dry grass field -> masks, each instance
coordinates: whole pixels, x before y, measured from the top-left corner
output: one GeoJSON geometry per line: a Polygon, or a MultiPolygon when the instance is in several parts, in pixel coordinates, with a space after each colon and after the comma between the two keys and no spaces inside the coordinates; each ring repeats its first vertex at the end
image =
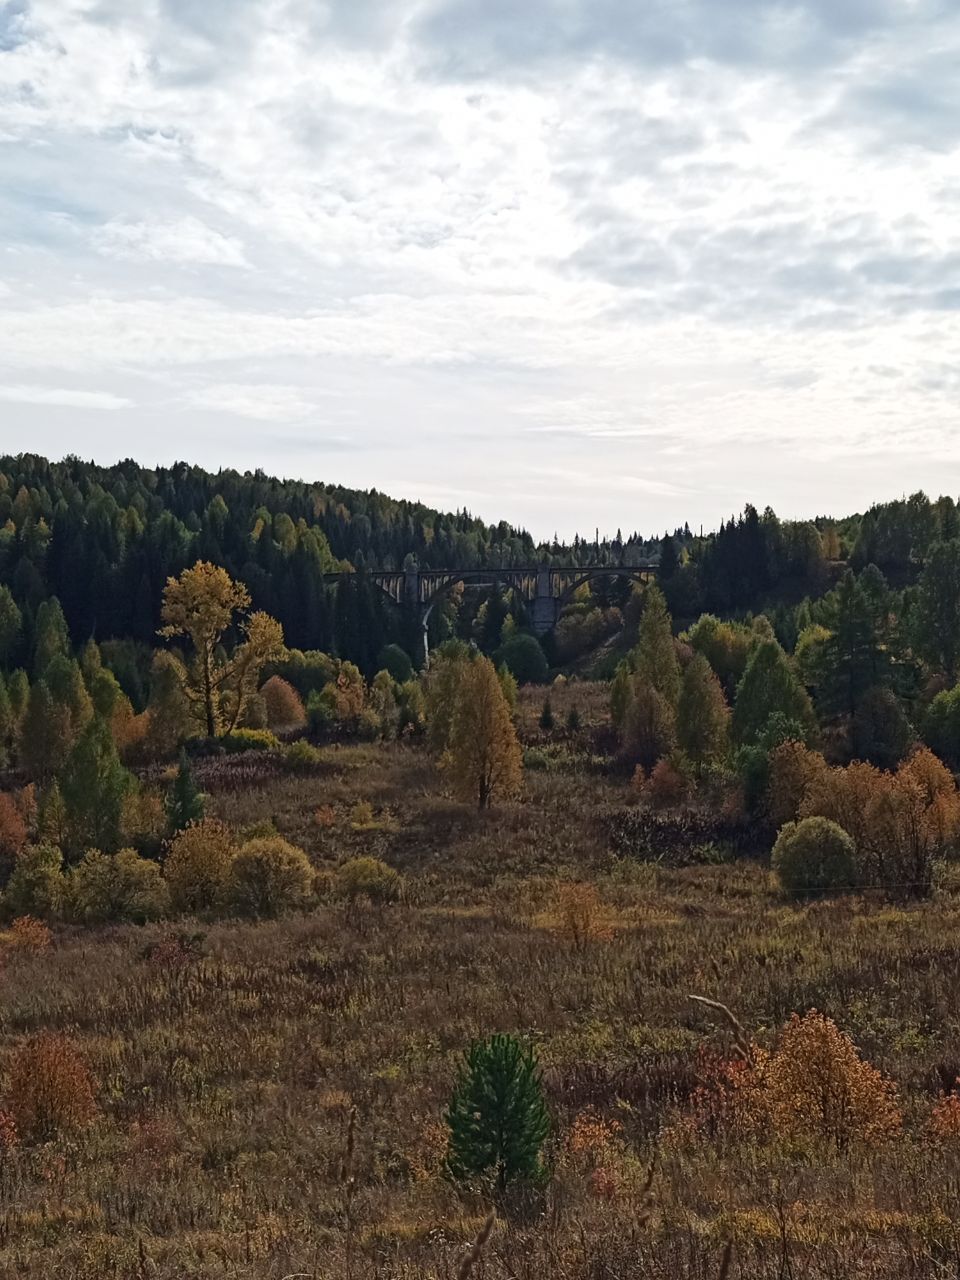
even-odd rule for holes
{"type": "Polygon", "coordinates": [[[605,690],[575,683],[551,695],[558,728],[547,736],[537,726],[543,694],[523,697],[521,735],[535,756],[520,803],[479,816],[446,799],[436,766],[422,750],[399,744],[330,747],[312,776],[260,775],[247,757],[204,766],[215,813],[241,828],[271,822],[324,870],[355,854],[374,854],[404,874],[404,900],[381,909],[322,900],[312,912],[260,924],[195,921],[95,930],[58,929],[46,949],[5,945],[0,1006],[0,1069],[8,1074],[15,1048],[40,1029],[67,1032],[82,1048],[96,1081],[97,1120],[71,1138],[0,1147],[0,1277],[84,1280],[282,1280],[453,1280],[489,1209],[443,1179],[444,1112],[459,1055],[472,1038],[505,1029],[528,1036],[538,1048],[553,1118],[550,1183],[537,1199],[503,1209],[471,1275],[487,1280],[579,1280],[928,1278],[960,1276],[960,1129],[943,1097],[960,1075],[960,900],[945,886],[922,905],[852,898],[794,906],[777,899],[761,860],[673,867],[616,856],[607,818],[635,801],[628,781],[606,772],[597,745],[605,690]],[[897,1087],[902,1123],[872,1143],[728,1122],[703,1091],[732,1053],[730,1029],[690,995],[723,1001],[762,1047],[795,1012],[824,1011],[897,1087]],[[579,733],[563,728],[571,704],[584,721],[579,733]]]}

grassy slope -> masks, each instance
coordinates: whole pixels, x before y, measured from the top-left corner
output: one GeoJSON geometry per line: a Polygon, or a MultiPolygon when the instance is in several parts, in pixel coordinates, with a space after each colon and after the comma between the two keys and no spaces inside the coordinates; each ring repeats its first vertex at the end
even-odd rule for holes
{"type": "MultiPolygon", "coordinates": [[[[200,954],[180,966],[150,958],[150,945],[181,926],[62,933],[46,954],[9,956],[4,973],[1,1053],[38,1028],[64,1028],[82,1042],[100,1082],[101,1120],[78,1140],[10,1153],[0,1161],[0,1276],[41,1277],[314,1277],[405,1280],[450,1277],[484,1207],[459,1197],[439,1176],[442,1114],[459,1051],[474,1035],[500,1029],[529,1032],[539,1047],[558,1128],[557,1173],[542,1220],[497,1229],[482,1274],[486,1280],[610,1280],[614,1277],[716,1277],[725,1238],[737,1238],[732,1276],[931,1277],[953,1274],[960,1150],[928,1143],[923,1119],[942,1082],[960,1072],[960,1017],[956,1004],[960,911],[953,897],[906,909],[849,901],[793,909],[772,897],[763,868],[750,864],[669,871],[614,862],[599,818],[629,798],[623,784],[591,772],[576,743],[557,747],[557,771],[529,773],[524,802],[480,819],[443,799],[432,763],[401,746],[332,748],[318,776],[234,789],[223,766],[214,807],[240,825],[271,817],[322,866],[352,852],[376,852],[407,872],[409,892],[402,906],[352,916],[336,905],[274,923],[201,925],[200,954]],[[725,1000],[762,1039],[794,1010],[818,1007],[832,1014],[903,1088],[908,1134],[880,1152],[688,1145],[659,1133],[697,1085],[698,1047],[726,1040],[686,999],[692,991],[725,1000]],[[613,936],[577,947],[557,930],[552,912],[557,875],[598,884],[613,936]],[[599,1196],[587,1163],[563,1149],[575,1115],[590,1107],[621,1130],[599,1157],[615,1190],[599,1196]],[[357,1106],[356,1193],[348,1219],[339,1171],[350,1106],[357,1106]],[[640,1195],[648,1160],[659,1146],[654,1214],[643,1228],[640,1195]],[[349,815],[358,799],[373,804],[379,829],[354,830],[349,815]],[[781,1233],[789,1240],[792,1271],[782,1269],[781,1233]]],[[[573,700],[589,722],[600,719],[601,692],[575,684],[553,695],[559,724],[573,700]]],[[[523,705],[524,734],[534,740],[541,695],[523,705]]]]}

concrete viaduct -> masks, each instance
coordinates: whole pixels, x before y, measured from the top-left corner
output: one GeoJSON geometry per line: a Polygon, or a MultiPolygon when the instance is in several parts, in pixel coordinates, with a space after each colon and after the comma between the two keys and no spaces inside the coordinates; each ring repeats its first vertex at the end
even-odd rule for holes
{"type": "MultiPolygon", "coordinates": [[[[624,578],[643,583],[655,578],[657,568],[653,563],[637,566],[529,566],[516,568],[448,569],[413,569],[402,571],[370,572],[368,576],[394,603],[416,617],[425,634],[432,609],[448,592],[461,583],[466,587],[497,586],[515,590],[527,605],[533,630],[539,635],[544,635],[555,627],[562,610],[581,585],[599,580],[624,578]]],[[[336,582],[343,574],[326,574],[325,581],[336,582]]]]}

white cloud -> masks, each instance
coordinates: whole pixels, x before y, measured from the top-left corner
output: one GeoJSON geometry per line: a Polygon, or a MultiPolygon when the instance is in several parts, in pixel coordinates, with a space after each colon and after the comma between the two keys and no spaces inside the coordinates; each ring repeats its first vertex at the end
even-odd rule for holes
{"type": "Polygon", "coordinates": [[[115,258],[157,262],[234,266],[247,266],[242,244],[238,238],[223,235],[194,218],[188,217],[166,223],[109,221],[96,231],[93,242],[101,253],[115,258]]]}
{"type": "MultiPolygon", "coordinates": [[[[142,434],[143,397],[122,394],[133,383],[175,418],[177,432],[223,451],[217,462],[270,465],[272,439],[291,457],[307,424],[334,422],[349,445],[325,477],[411,494],[464,494],[488,515],[534,524],[538,532],[712,521],[750,499],[785,509],[857,506],[906,485],[960,486],[955,444],[956,348],[960,309],[960,153],[954,69],[960,46],[960,12],[938,0],[731,0],[639,5],[627,0],[452,0],[332,0],[320,10],[305,0],[144,0],[25,0],[0,26],[0,358],[12,388],[45,394],[21,404],[108,407],[119,453],[142,434]],[[93,375],[102,391],[63,391],[93,375]]],[[[63,414],[49,428],[74,447],[63,414]]],[[[305,446],[304,473],[319,462],[305,446]]]]}
{"type": "Polygon", "coordinates": [[[311,417],[315,412],[315,406],[299,387],[267,384],[235,384],[216,384],[199,389],[186,398],[188,403],[198,407],[258,420],[282,423],[298,422],[311,417]]]}
{"type": "Polygon", "coordinates": [[[58,406],[83,409],[113,410],[132,407],[132,403],[129,399],[106,392],[93,392],[76,389],[33,385],[0,385],[0,401],[19,404],[43,406],[58,406]]]}

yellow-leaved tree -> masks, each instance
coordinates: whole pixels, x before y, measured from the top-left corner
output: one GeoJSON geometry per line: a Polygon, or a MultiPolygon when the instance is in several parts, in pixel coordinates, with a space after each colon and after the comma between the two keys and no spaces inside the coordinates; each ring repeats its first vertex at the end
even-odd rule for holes
{"type": "Polygon", "coordinates": [[[457,664],[457,674],[449,736],[443,762],[457,795],[465,801],[475,801],[480,809],[487,808],[495,797],[514,795],[519,789],[522,777],[522,756],[509,706],[493,664],[488,658],[478,656],[457,664]]]}
{"type": "Polygon", "coordinates": [[[232,731],[239,723],[251,697],[256,693],[259,675],[264,665],[284,652],[282,625],[264,612],[256,612],[237,621],[234,616],[248,611],[251,601],[245,585],[235,582],[223,568],[201,561],[174,578],[169,578],[164,591],[161,635],[170,638],[186,636],[194,648],[194,659],[189,667],[179,664],[182,688],[210,737],[232,731]],[[235,622],[243,638],[229,658],[220,657],[219,646],[224,633],[235,622]]]}

